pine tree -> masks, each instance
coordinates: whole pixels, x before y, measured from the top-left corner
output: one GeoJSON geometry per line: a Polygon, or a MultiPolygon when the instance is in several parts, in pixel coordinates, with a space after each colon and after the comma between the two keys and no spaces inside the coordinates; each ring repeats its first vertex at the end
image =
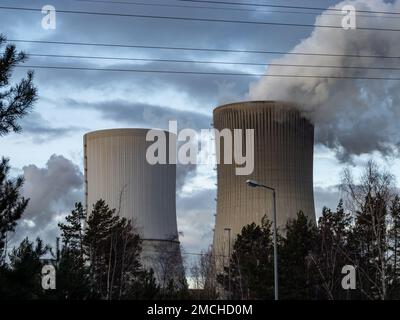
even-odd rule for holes
{"type": "Polygon", "coordinates": [[[135,233],[130,222],[123,218],[121,218],[115,214],[116,210],[110,208],[102,199],[94,204],[92,211],[87,219],[85,233],[83,239],[83,246],[84,252],[89,261],[91,286],[95,294],[99,295],[102,299],[124,299],[131,292],[130,288],[135,282],[142,269],[140,261],[141,243],[139,235],[135,233]]]}
{"type": "Polygon", "coordinates": [[[154,274],[154,272],[151,268],[149,271],[145,270],[138,272],[132,284],[126,287],[125,293],[122,299],[148,300],[161,299],[161,291],[160,287],[157,283],[154,274]]]}
{"type": "Polygon", "coordinates": [[[23,178],[19,177],[13,180],[9,179],[8,178],[10,167],[7,159],[3,158],[0,164],[0,266],[4,263],[6,251],[7,239],[7,234],[14,231],[18,220],[20,219],[29,201],[20,196],[23,183],[23,178]]]}
{"type": "MultiPolygon", "coordinates": [[[[28,72],[27,77],[16,84],[11,85],[10,81],[14,67],[26,60],[26,55],[22,52],[17,53],[15,45],[7,45],[4,52],[0,53],[0,136],[7,134],[11,131],[18,132],[21,128],[16,121],[26,114],[33,105],[37,97],[37,91],[33,84],[33,72],[28,72]]],[[[7,249],[7,234],[14,231],[17,221],[22,215],[29,201],[20,196],[23,178],[19,177],[14,180],[7,180],[10,168],[7,159],[2,158],[0,165],[0,288],[6,287],[8,282],[7,278],[9,271],[5,264],[5,260],[7,249]]],[[[4,36],[0,34],[0,48],[3,46],[6,40],[4,36]]]]}
{"type": "Polygon", "coordinates": [[[83,230],[82,223],[85,216],[85,211],[81,203],[76,203],[74,209],[66,218],[66,224],[59,223],[59,227],[61,231],[62,243],[63,243],[60,258],[57,269],[57,297],[61,299],[70,299],[79,300],[91,298],[95,298],[91,294],[89,278],[89,270],[86,264],[86,260],[84,256],[83,247],[83,230]]]}
{"type": "Polygon", "coordinates": [[[299,212],[296,219],[289,221],[286,226],[286,233],[282,241],[282,245],[279,251],[279,265],[280,287],[280,299],[312,299],[316,297],[317,286],[316,273],[311,257],[315,248],[317,233],[315,222],[309,220],[303,212],[299,212]]]}
{"type": "Polygon", "coordinates": [[[243,300],[254,299],[272,299],[274,291],[273,288],[273,249],[272,242],[271,223],[264,217],[261,226],[252,223],[242,228],[241,234],[238,235],[234,244],[231,258],[229,262],[229,266],[225,266],[222,274],[217,275],[217,280],[225,290],[227,296],[232,299],[239,299],[243,300]]]}
{"type": "MultiPolygon", "coordinates": [[[[9,44],[0,56],[0,136],[4,135],[12,131],[19,132],[21,128],[17,121],[29,111],[37,98],[37,90],[33,84],[33,72],[29,71],[26,77],[16,84],[10,86],[10,80],[13,70],[17,65],[26,61],[27,57],[25,53],[21,52],[17,52],[15,45],[9,44]]],[[[2,47],[6,41],[4,36],[0,34],[0,47],[2,47]]]]}
{"type": "Polygon", "coordinates": [[[6,286],[2,287],[0,290],[2,298],[11,299],[37,299],[44,298],[46,295],[41,286],[41,272],[43,264],[41,259],[44,255],[50,252],[50,248],[44,245],[42,240],[38,238],[36,240],[36,244],[30,241],[26,238],[21,243],[18,248],[14,248],[11,254],[9,255],[10,263],[6,270],[6,286]]]}

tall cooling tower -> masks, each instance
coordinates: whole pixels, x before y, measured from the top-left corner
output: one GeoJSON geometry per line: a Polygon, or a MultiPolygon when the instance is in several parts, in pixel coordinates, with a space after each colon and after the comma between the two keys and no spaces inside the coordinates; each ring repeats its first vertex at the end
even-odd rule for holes
{"type": "MultiPolygon", "coordinates": [[[[217,180],[218,184],[217,199],[217,212],[213,248],[216,257],[228,257],[229,233],[231,246],[236,235],[241,232],[242,227],[253,222],[260,224],[262,218],[265,214],[272,222],[273,206],[272,192],[262,188],[251,188],[244,182],[249,179],[254,179],[276,189],[277,215],[278,226],[282,230],[289,219],[297,217],[297,212],[301,210],[315,222],[315,214],[313,192],[313,157],[314,129],[312,124],[297,111],[293,105],[283,102],[263,101],[235,103],[221,106],[214,110],[214,128],[220,130],[225,128],[232,129],[254,129],[254,172],[247,176],[235,175],[235,164],[217,164],[217,180]]],[[[223,154],[222,150],[224,143],[220,144],[220,153],[223,154]]]]}
{"type": "MultiPolygon", "coordinates": [[[[102,199],[121,216],[130,219],[143,240],[142,262],[145,266],[153,268],[156,276],[161,284],[165,279],[165,274],[159,274],[167,268],[172,269],[167,272],[174,277],[183,270],[181,261],[178,237],[176,213],[176,164],[162,164],[150,165],[146,159],[146,150],[153,142],[146,141],[146,134],[149,129],[113,129],[90,132],[84,135],[85,178],[86,196],[86,204],[89,214],[95,202],[102,199]]],[[[169,134],[165,132],[168,148],[169,134]]]]}

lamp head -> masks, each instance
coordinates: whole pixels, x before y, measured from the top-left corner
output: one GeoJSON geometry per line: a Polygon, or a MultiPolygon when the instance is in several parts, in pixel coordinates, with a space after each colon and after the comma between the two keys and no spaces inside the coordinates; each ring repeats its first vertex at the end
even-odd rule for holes
{"type": "Polygon", "coordinates": [[[259,187],[260,185],[257,181],[253,180],[247,180],[246,183],[248,186],[255,188],[255,187],[259,187]]]}

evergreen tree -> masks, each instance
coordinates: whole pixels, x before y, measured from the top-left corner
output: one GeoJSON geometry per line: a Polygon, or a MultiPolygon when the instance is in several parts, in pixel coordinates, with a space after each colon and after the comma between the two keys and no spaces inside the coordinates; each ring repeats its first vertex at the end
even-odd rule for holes
{"type": "Polygon", "coordinates": [[[260,227],[254,223],[248,225],[242,228],[242,232],[238,235],[233,247],[232,255],[228,266],[224,267],[224,273],[217,275],[217,280],[225,290],[227,298],[244,300],[253,299],[272,299],[274,292],[273,286],[274,282],[273,265],[273,251],[271,227],[271,223],[264,217],[260,227]]]}
{"type": "Polygon", "coordinates": [[[0,289],[0,292],[3,299],[38,299],[46,297],[46,294],[42,288],[41,283],[41,272],[43,264],[41,258],[46,254],[50,252],[50,248],[44,245],[42,241],[38,237],[36,240],[36,244],[30,241],[26,238],[21,243],[18,248],[14,248],[12,252],[9,256],[10,260],[10,264],[5,271],[6,277],[5,279],[6,285],[0,289]]]}
{"type": "Polygon", "coordinates": [[[157,283],[154,274],[154,272],[151,268],[149,271],[145,270],[138,272],[137,276],[132,285],[127,286],[124,296],[121,298],[126,299],[150,300],[161,299],[161,291],[160,287],[157,283]]]}
{"type": "Polygon", "coordinates": [[[7,238],[7,234],[14,231],[18,220],[20,219],[29,201],[20,196],[21,190],[23,183],[23,178],[19,177],[15,179],[8,179],[10,167],[7,159],[3,158],[0,164],[0,267],[4,264],[6,252],[7,238]]]}
{"type": "MultiPolygon", "coordinates": [[[[18,132],[21,128],[16,121],[25,115],[32,106],[37,97],[37,91],[33,84],[33,72],[28,72],[27,77],[16,84],[12,85],[10,81],[14,67],[26,60],[26,55],[22,52],[17,52],[15,45],[7,45],[4,52],[0,53],[0,136],[5,135],[11,131],[18,132]]],[[[20,196],[23,178],[19,177],[13,181],[7,178],[10,169],[7,159],[2,158],[0,164],[0,296],[3,289],[12,286],[9,278],[10,272],[9,268],[5,264],[5,260],[7,252],[7,234],[14,231],[17,221],[22,215],[29,201],[20,196]]],[[[0,34],[0,48],[3,46],[6,40],[4,36],[0,34]]]]}
{"type": "Polygon", "coordinates": [[[141,250],[141,241],[139,235],[135,234],[131,224],[125,218],[121,218],[115,214],[116,209],[110,209],[102,199],[94,204],[92,211],[87,219],[85,233],[83,239],[83,247],[85,255],[89,258],[91,286],[95,294],[99,295],[102,299],[125,299],[131,291],[130,286],[134,285],[135,281],[142,270],[139,257],[141,250]]]}
{"type": "MultiPolygon", "coordinates": [[[[16,84],[12,85],[10,84],[10,80],[13,70],[17,65],[26,61],[27,57],[25,53],[21,52],[17,52],[15,45],[10,44],[5,47],[4,52],[0,56],[0,136],[8,133],[12,131],[17,132],[21,130],[21,126],[16,121],[26,114],[33,105],[37,97],[37,91],[33,84],[33,72],[29,71],[26,77],[16,84]]],[[[6,41],[4,36],[0,34],[0,47],[2,47],[6,41]]]]}
{"type": "Polygon", "coordinates": [[[316,245],[317,231],[315,223],[309,220],[303,212],[299,212],[296,219],[289,221],[286,226],[286,234],[282,241],[282,245],[279,251],[280,299],[312,299],[317,297],[317,289],[316,271],[312,262],[312,255],[316,245]]]}
{"type": "Polygon", "coordinates": [[[62,242],[63,244],[57,270],[57,297],[61,299],[70,299],[79,300],[93,298],[91,294],[89,278],[89,271],[83,251],[83,231],[82,222],[85,217],[85,211],[81,203],[76,203],[74,209],[66,218],[66,224],[59,223],[59,227],[61,231],[62,242]]]}

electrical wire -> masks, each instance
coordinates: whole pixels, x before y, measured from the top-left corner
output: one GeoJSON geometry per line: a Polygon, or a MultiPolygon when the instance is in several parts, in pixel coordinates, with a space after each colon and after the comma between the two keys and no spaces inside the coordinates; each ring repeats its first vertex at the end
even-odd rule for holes
{"type": "Polygon", "coordinates": [[[315,68],[349,69],[372,70],[380,70],[395,71],[400,70],[400,67],[378,67],[356,66],[348,66],[326,65],[293,64],[273,63],[265,63],[245,62],[223,61],[190,60],[168,59],[140,58],[118,57],[101,56],[79,55],[69,55],[47,54],[43,54],[31,53],[27,55],[30,57],[63,58],[82,59],[116,60],[119,61],[131,61],[154,62],[179,63],[211,64],[228,65],[262,66],[283,67],[315,68]]]}
{"type": "MultiPolygon", "coordinates": [[[[72,14],[95,15],[103,16],[124,17],[138,18],[162,20],[181,21],[213,22],[218,23],[231,23],[235,24],[258,25],[271,25],[278,26],[297,27],[301,27],[322,28],[343,30],[344,31],[342,26],[326,25],[321,25],[297,23],[272,22],[262,21],[235,20],[225,19],[200,18],[190,17],[167,16],[155,15],[133,14],[118,13],[85,11],[63,10],[58,9],[57,12],[60,13],[72,14]]],[[[354,31],[358,30],[365,31],[375,31],[396,32],[400,31],[400,29],[390,28],[357,27],[354,31]]],[[[13,7],[0,6],[0,9],[7,10],[12,10],[29,11],[40,12],[43,10],[39,8],[13,7]]]]}
{"type": "MultiPolygon", "coordinates": [[[[73,0],[71,1],[80,2],[94,3],[115,4],[130,5],[141,6],[160,7],[175,8],[196,9],[217,10],[226,11],[247,12],[270,13],[296,14],[311,15],[315,16],[321,14],[317,12],[312,12],[279,10],[271,10],[255,9],[241,8],[221,7],[209,6],[187,5],[168,4],[136,2],[120,1],[92,0],[73,0]]],[[[343,17],[343,13],[324,13],[324,15],[333,16],[338,16],[343,17]]],[[[361,14],[357,14],[357,17],[376,18],[376,16],[372,15],[361,14]]],[[[387,17],[382,17],[386,19],[389,18],[400,18],[395,16],[391,16],[387,17]]]]}
{"type": "Polygon", "coordinates": [[[238,53],[264,54],[285,55],[317,56],[332,57],[368,58],[381,59],[399,59],[400,56],[372,55],[349,54],[327,53],[303,52],[278,51],[262,50],[231,49],[221,48],[207,48],[164,46],[136,45],[132,44],[120,44],[100,43],[78,42],[56,41],[39,40],[17,39],[7,39],[8,42],[28,43],[41,44],[49,44],[83,46],[108,47],[130,48],[149,49],[171,50],[182,51],[190,51],[213,52],[238,53]]]}
{"type": "Polygon", "coordinates": [[[202,75],[225,76],[235,76],[258,77],[267,77],[290,78],[307,78],[330,79],[353,80],[375,80],[396,81],[400,81],[400,76],[399,78],[385,77],[367,77],[345,76],[336,76],[314,75],[297,75],[275,74],[267,74],[245,73],[214,72],[181,71],[177,70],[160,70],[138,69],[110,68],[103,68],[81,67],[59,66],[33,65],[19,65],[15,67],[21,68],[44,69],[72,70],[83,71],[95,71],[118,72],[145,73],[175,74],[190,75],[202,75]]]}
{"type": "MultiPolygon", "coordinates": [[[[342,9],[333,8],[313,7],[299,6],[287,5],[265,4],[250,2],[240,2],[242,3],[228,1],[224,1],[202,0],[176,0],[182,2],[201,3],[230,5],[245,6],[265,7],[276,8],[300,9],[308,10],[329,11],[342,12],[342,9]]],[[[400,15],[400,12],[380,11],[366,10],[362,10],[356,9],[356,12],[376,14],[399,15],[400,15]]]]}

